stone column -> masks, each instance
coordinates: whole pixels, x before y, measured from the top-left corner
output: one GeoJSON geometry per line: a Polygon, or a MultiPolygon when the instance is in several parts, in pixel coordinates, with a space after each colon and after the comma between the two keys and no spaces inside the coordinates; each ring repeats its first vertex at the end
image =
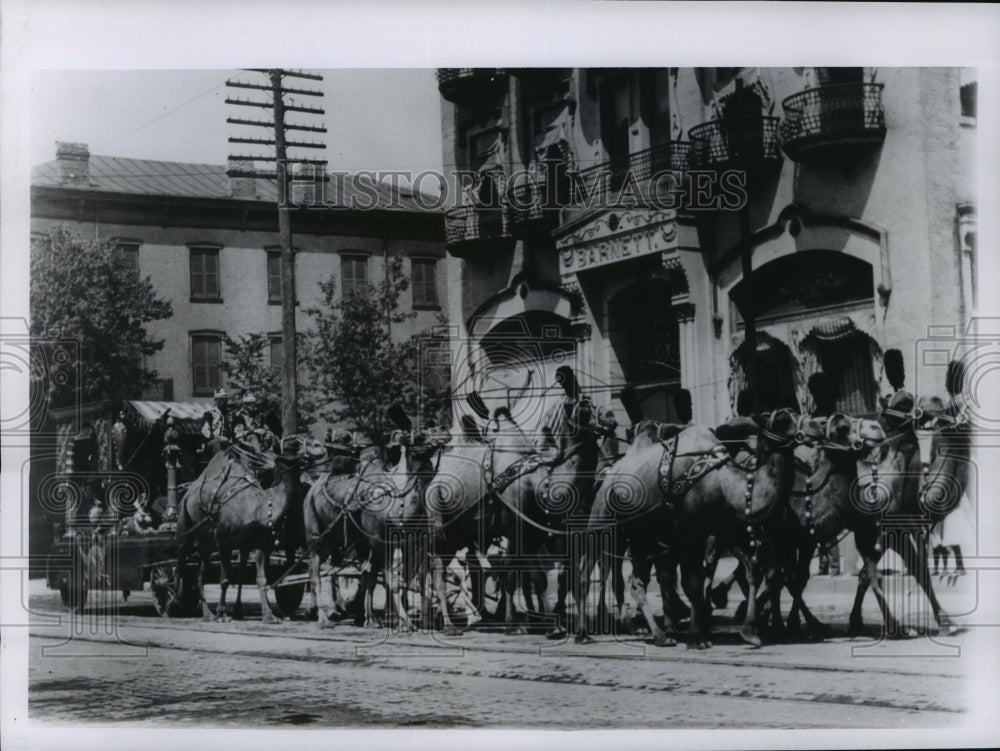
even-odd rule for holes
{"type": "MultiPolygon", "coordinates": [[[[673,299],[673,310],[678,323],[679,333],[681,373],[681,387],[691,391],[693,405],[699,404],[699,392],[701,385],[699,370],[697,340],[694,317],[695,313],[695,305],[687,301],[689,296],[685,293],[681,295],[675,295],[673,299]]],[[[703,416],[695,414],[695,422],[704,421],[703,416]]]]}
{"type": "Polygon", "coordinates": [[[581,384],[586,387],[588,381],[592,382],[594,377],[594,360],[591,317],[583,292],[576,275],[563,276],[562,285],[565,291],[574,298],[570,322],[572,327],[570,333],[576,342],[576,367],[581,373],[585,374],[585,378],[581,379],[581,384]]]}

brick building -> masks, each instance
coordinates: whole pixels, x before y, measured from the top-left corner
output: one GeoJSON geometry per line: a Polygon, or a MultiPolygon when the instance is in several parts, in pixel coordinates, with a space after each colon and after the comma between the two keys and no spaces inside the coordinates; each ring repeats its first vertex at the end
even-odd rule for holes
{"type": "MultiPolygon", "coordinates": [[[[275,183],[263,179],[227,177],[227,166],[166,162],[90,155],[85,144],[59,143],[56,160],[37,166],[31,174],[31,228],[34,237],[42,237],[53,224],[65,225],[80,235],[117,238],[120,250],[153,285],[160,297],[171,300],[174,316],[147,325],[152,338],[165,340],[164,347],[146,363],[160,375],[162,383],[145,398],[182,401],[208,401],[224,378],[218,367],[224,352],[222,337],[266,331],[271,339],[271,357],[276,363],[281,357],[281,300],[275,183]]],[[[446,296],[446,281],[441,262],[444,255],[441,214],[418,205],[404,188],[393,192],[384,184],[368,184],[363,196],[353,196],[354,182],[345,181],[340,192],[323,197],[328,207],[292,211],[293,243],[296,248],[297,330],[304,331],[311,325],[304,311],[320,301],[320,284],[336,274],[341,289],[383,278],[387,258],[401,256],[412,283],[402,306],[417,316],[393,328],[393,337],[401,340],[434,327],[446,296]],[[349,209],[356,197],[361,205],[376,204],[372,210],[349,209]]]]}
{"type": "MultiPolygon", "coordinates": [[[[929,324],[960,333],[976,307],[975,73],[957,68],[739,68],[567,69],[439,69],[444,161],[482,176],[473,198],[446,212],[450,319],[469,348],[455,375],[500,400],[531,392],[520,407],[537,416],[555,392],[545,391],[559,362],[572,358],[591,394],[621,410],[621,388],[634,387],[647,418],[674,420],[671,393],[682,387],[693,393],[695,421],[712,424],[733,415],[737,395],[746,383],[744,248],[752,264],[752,306],[757,324],[756,365],[761,375],[757,407],[812,408],[806,384],[811,374],[822,369],[838,382],[838,408],[853,414],[871,413],[886,390],[881,355],[889,348],[901,348],[912,380],[916,378],[915,343],[927,337],[929,324]],[[586,202],[602,186],[606,199],[586,202]]],[[[920,390],[944,392],[944,362],[921,372],[920,390]]]]}

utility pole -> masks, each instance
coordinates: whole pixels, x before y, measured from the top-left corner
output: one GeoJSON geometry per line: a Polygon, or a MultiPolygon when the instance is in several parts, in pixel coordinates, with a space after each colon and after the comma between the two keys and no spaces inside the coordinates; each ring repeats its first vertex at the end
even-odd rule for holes
{"type": "Polygon", "coordinates": [[[743,170],[746,177],[746,201],[739,211],[739,224],[743,298],[744,339],[745,359],[744,370],[747,381],[747,388],[753,396],[755,411],[759,411],[759,385],[757,375],[757,354],[756,298],[753,282],[752,256],[753,252],[750,210],[752,163],[752,150],[756,147],[747,134],[748,126],[743,99],[743,81],[737,77],[735,84],[736,92],[732,97],[739,108],[737,117],[726,124],[731,159],[735,165],[743,170]],[[740,129],[734,139],[733,127],[740,129]]]}
{"type": "Polygon", "coordinates": [[[288,148],[325,149],[325,142],[292,141],[286,138],[286,131],[293,130],[326,133],[326,127],[285,122],[286,113],[293,112],[322,115],[326,112],[322,108],[286,103],[284,97],[288,95],[323,97],[322,90],[286,87],[284,78],[293,78],[322,81],[322,75],[296,70],[274,69],[255,69],[249,72],[266,74],[268,83],[227,81],[228,87],[270,92],[270,101],[227,97],[226,104],[272,109],[273,121],[262,121],[239,118],[226,118],[230,124],[267,128],[273,130],[273,138],[229,137],[229,142],[274,147],[274,155],[230,155],[230,162],[249,162],[248,169],[229,169],[228,176],[276,179],[278,188],[278,206],[281,282],[283,364],[282,373],[282,433],[287,436],[297,432],[297,352],[295,310],[296,306],[295,283],[295,255],[292,233],[290,207],[294,205],[289,170],[291,164],[309,164],[322,171],[321,180],[325,178],[326,161],[289,157],[288,148]],[[274,172],[259,172],[254,168],[257,161],[275,163],[274,172]]]}

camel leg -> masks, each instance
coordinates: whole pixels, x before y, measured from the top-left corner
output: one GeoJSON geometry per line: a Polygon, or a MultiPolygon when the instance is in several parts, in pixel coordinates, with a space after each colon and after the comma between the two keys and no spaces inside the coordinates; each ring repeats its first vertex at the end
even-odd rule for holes
{"type": "Polygon", "coordinates": [[[567,563],[557,562],[555,566],[556,570],[556,601],[551,612],[555,616],[552,628],[545,634],[548,639],[560,639],[565,637],[567,633],[566,616],[567,585],[569,572],[573,567],[567,563]]]}
{"type": "Polygon", "coordinates": [[[512,635],[524,635],[526,632],[522,625],[515,625],[515,615],[517,615],[517,610],[515,604],[515,597],[519,580],[521,576],[521,572],[517,570],[507,571],[503,578],[506,600],[506,606],[504,614],[505,634],[512,635]]]}
{"type": "Polygon", "coordinates": [[[409,617],[405,596],[408,584],[406,576],[405,555],[401,556],[398,564],[394,556],[390,554],[387,557],[390,561],[386,568],[385,574],[387,590],[397,611],[399,631],[413,631],[414,627],[409,617]]]}
{"type": "Polygon", "coordinates": [[[314,551],[310,556],[309,567],[309,588],[310,604],[306,614],[307,619],[311,619],[315,617],[319,618],[319,596],[321,587],[321,583],[319,575],[320,564],[318,552],[314,551]]]}
{"type": "Polygon", "coordinates": [[[684,611],[690,614],[690,610],[681,600],[677,591],[677,564],[672,561],[663,561],[661,565],[657,565],[657,579],[660,589],[665,621],[674,632],[679,631],[678,621],[684,611]]]}
{"type": "Polygon", "coordinates": [[[553,614],[560,618],[564,616],[566,612],[567,584],[568,569],[564,563],[556,563],[557,572],[556,577],[556,602],[553,608],[553,614]]]}
{"type": "Polygon", "coordinates": [[[949,635],[959,633],[961,629],[954,623],[948,613],[942,608],[934,590],[927,557],[924,552],[917,549],[916,541],[913,535],[905,535],[903,544],[906,549],[906,553],[903,557],[908,564],[910,572],[925,593],[938,626],[949,635]]]}
{"type": "Polygon", "coordinates": [[[537,612],[544,616],[547,613],[548,569],[542,564],[530,574],[530,582],[535,592],[537,603],[537,612]]]}
{"type": "Polygon", "coordinates": [[[756,648],[762,646],[757,625],[757,591],[758,587],[757,576],[757,568],[745,555],[742,551],[738,551],[738,555],[743,557],[744,567],[746,572],[747,586],[747,607],[745,619],[740,629],[740,635],[747,643],[756,648]]]}
{"type": "Polygon", "coordinates": [[[882,614],[885,634],[891,637],[911,637],[916,634],[910,629],[904,630],[889,609],[882,585],[880,572],[878,567],[881,559],[881,553],[875,550],[876,534],[859,534],[855,532],[857,548],[863,559],[864,565],[858,577],[858,585],[849,623],[849,636],[859,636],[863,630],[862,603],[868,587],[874,592],[882,614]]]}
{"type": "Polygon", "coordinates": [[[220,574],[220,598],[216,613],[216,620],[225,622],[230,620],[226,606],[226,598],[231,572],[231,550],[219,548],[220,574]]]}
{"type": "MultiPolygon", "coordinates": [[[[323,557],[322,552],[316,551],[310,557],[309,573],[310,577],[310,597],[311,601],[308,618],[315,612],[318,628],[329,628],[332,624],[329,617],[329,609],[322,602],[322,580],[320,573],[323,557]]],[[[335,574],[331,574],[331,599],[333,599],[335,591],[334,584],[335,574]]]]}
{"type": "Polygon", "coordinates": [[[575,642],[579,644],[593,643],[593,639],[589,631],[587,609],[589,595],[591,575],[596,561],[599,571],[599,576],[603,579],[606,571],[601,551],[597,551],[598,555],[593,555],[594,550],[581,550],[578,558],[570,563],[567,575],[573,577],[570,581],[574,587],[573,594],[577,612],[577,618],[575,642]]]}
{"type": "Polygon", "coordinates": [[[275,614],[271,607],[267,597],[266,587],[267,587],[266,569],[268,558],[267,552],[261,549],[256,549],[254,553],[256,568],[256,582],[260,598],[262,617],[263,623],[276,623],[280,620],[275,614]]]}
{"type": "Polygon", "coordinates": [[[691,602],[691,616],[688,645],[689,649],[705,649],[711,647],[711,643],[708,639],[707,624],[709,615],[707,602],[705,596],[705,575],[702,567],[703,561],[703,550],[695,549],[682,556],[682,574],[686,583],[685,590],[691,602]]]}
{"type": "Polygon", "coordinates": [[[200,560],[197,580],[197,584],[199,591],[200,602],[202,607],[203,620],[208,621],[214,620],[215,616],[212,612],[207,602],[205,595],[205,575],[209,565],[209,554],[203,539],[199,544],[199,556],[200,560]]]}
{"type": "MultiPolygon", "coordinates": [[[[466,564],[469,575],[471,591],[471,599],[476,619],[484,619],[489,620],[489,614],[485,604],[485,586],[487,571],[483,564],[485,557],[475,543],[467,549],[466,564]]],[[[501,585],[496,592],[502,603],[503,597],[503,589],[501,585]]],[[[498,603],[497,618],[501,612],[498,603]]]]}
{"type": "Polygon", "coordinates": [[[830,633],[830,627],[817,619],[812,613],[804,601],[804,592],[809,580],[809,570],[816,543],[811,540],[797,550],[796,557],[789,563],[792,574],[787,578],[786,585],[791,595],[793,600],[787,623],[789,631],[794,635],[801,633],[798,616],[800,612],[806,622],[806,637],[811,640],[826,638],[830,633]]]}
{"type": "Polygon", "coordinates": [[[783,566],[775,559],[771,564],[762,588],[761,599],[765,598],[769,607],[769,629],[773,638],[780,640],[785,638],[785,626],[781,611],[781,593],[786,585],[783,566]]]}
{"type": "Polygon", "coordinates": [[[630,577],[630,583],[631,591],[638,607],[644,618],[653,636],[653,641],[656,646],[672,646],[676,645],[676,641],[672,638],[666,636],[656,623],[647,600],[646,585],[641,578],[633,573],[630,577]]]}
{"type": "MultiPolygon", "coordinates": [[[[421,601],[421,616],[423,629],[427,631],[432,631],[434,626],[433,608],[434,600],[434,592],[433,573],[431,569],[432,563],[429,558],[427,551],[422,551],[420,563],[422,590],[421,601]]],[[[465,584],[463,578],[462,586],[465,591],[465,584]]]]}
{"type": "MultiPolygon", "coordinates": [[[[616,543],[614,551],[614,558],[609,561],[611,573],[611,584],[616,610],[616,618],[627,628],[631,629],[631,619],[626,602],[626,590],[623,569],[623,563],[628,547],[623,536],[619,535],[615,537],[616,543]]],[[[634,560],[631,566],[635,566],[634,560]]]]}
{"type": "Polygon", "coordinates": [[[373,554],[370,554],[369,558],[366,563],[362,566],[362,576],[360,582],[360,586],[363,592],[363,609],[364,615],[363,628],[380,628],[380,624],[376,620],[374,612],[374,591],[377,584],[378,573],[380,569],[376,564],[373,554]]]}
{"type": "Polygon", "coordinates": [[[242,605],[242,594],[243,580],[247,561],[249,554],[249,550],[243,549],[240,551],[239,574],[237,588],[237,596],[233,611],[233,618],[236,620],[242,620],[243,616],[242,605]]]}

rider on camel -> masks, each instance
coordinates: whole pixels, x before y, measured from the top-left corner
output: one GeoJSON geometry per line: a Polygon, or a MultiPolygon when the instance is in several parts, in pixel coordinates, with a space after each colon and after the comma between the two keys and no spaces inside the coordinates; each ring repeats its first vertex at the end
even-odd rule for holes
{"type": "Polygon", "coordinates": [[[234,421],[235,425],[233,431],[235,440],[247,446],[251,436],[256,436],[261,450],[271,451],[277,443],[277,436],[260,420],[260,413],[257,400],[253,393],[248,391],[241,400],[241,408],[237,413],[234,421]]]}
{"type": "Polygon", "coordinates": [[[564,458],[561,437],[573,432],[574,428],[570,422],[578,404],[583,398],[580,385],[571,367],[565,365],[558,368],[556,372],[556,381],[562,388],[565,393],[564,399],[550,408],[543,418],[540,428],[541,434],[539,449],[546,457],[546,464],[558,465],[564,458]]]}

